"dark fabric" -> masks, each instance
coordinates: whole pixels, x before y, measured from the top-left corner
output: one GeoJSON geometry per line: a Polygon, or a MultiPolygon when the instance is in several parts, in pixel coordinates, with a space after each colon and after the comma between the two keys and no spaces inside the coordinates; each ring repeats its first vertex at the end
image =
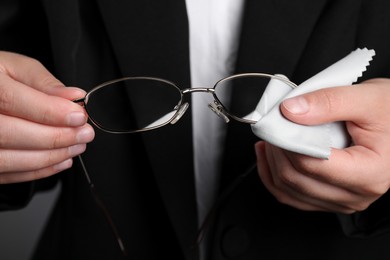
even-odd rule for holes
{"type": "MultiPolygon", "coordinates": [[[[20,52],[38,58],[64,83],[89,89],[104,81],[125,76],[155,76],[165,78],[185,87],[189,86],[188,24],[184,1],[169,1],[47,0],[9,0],[0,2],[0,49],[20,52]]],[[[96,139],[89,146],[83,158],[99,192],[105,200],[129,252],[129,259],[196,259],[197,253],[192,244],[196,236],[197,219],[193,173],[191,134],[191,117],[189,112],[176,124],[151,133],[127,135],[112,135],[96,131],[96,139]]],[[[364,77],[390,77],[390,37],[388,33],[390,2],[385,0],[304,0],[300,1],[278,0],[247,0],[246,4],[236,72],[255,72],[282,73],[298,84],[359,47],[373,48],[378,53],[364,77]]],[[[211,259],[384,259],[390,258],[389,199],[387,194],[363,212],[349,216],[340,216],[328,213],[304,212],[279,204],[265,189],[254,172],[240,184],[220,208],[210,236],[212,244],[210,255],[211,259]]],[[[75,158],[75,167],[55,177],[63,182],[63,191],[35,255],[35,259],[123,259],[109,227],[93,201],[79,164],[75,158]]],[[[223,187],[227,185],[255,161],[254,144],[257,140],[247,125],[232,122],[227,126],[228,130],[223,165],[223,187]]],[[[0,198],[8,198],[7,207],[28,203],[29,196],[11,198],[17,189],[28,191],[22,185],[15,185],[13,192],[0,188],[0,198]]]]}
{"type": "MultiPolygon", "coordinates": [[[[373,77],[390,77],[390,60],[388,27],[390,23],[388,15],[389,3],[385,1],[302,1],[298,5],[296,1],[262,1],[248,0],[243,28],[237,71],[266,71],[272,73],[282,73],[298,84],[345,56],[352,50],[365,47],[375,49],[377,54],[361,80],[373,77]]],[[[388,244],[390,240],[390,214],[388,193],[363,212],[351,215],[336,215],[328,213],[303,212],[279,204],[265,189],[254,172],[248,179],[244,181],[224,203],[215,222],[213,251],[210,259],[388,259],[390,255],[388,244]]],[[[249,130],[231,123],[228,134],[225,169],[227,175],[234,175],[228,179],[232,180],[237,172],[242,172],[255,159],[251,150],[253,142],[249,130]]]]}

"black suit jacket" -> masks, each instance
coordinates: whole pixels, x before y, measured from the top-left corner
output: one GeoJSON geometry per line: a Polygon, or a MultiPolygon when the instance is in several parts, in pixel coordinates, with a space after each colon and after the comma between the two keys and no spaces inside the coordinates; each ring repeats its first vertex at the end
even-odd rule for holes
{"type": "MultiPolygon", "coordinates": [[[[188,38],[188,24],[184,1],[146,1],[70,0],[10,1],[0,3],[0,49],[23,53],[40,59],[64,84],[80,86],[87,90],[104,81],[125,76],[155,76],[168,79],[185,88],[190,85],[188,38]]],[[[109,208],[129,253],[129,259],[197,259],[197,250],[193,246],[197,228],[191,132],[191,113],[187,113],[176,125],[143,134],[111,135],[97,131],[96,139],[89,146],[83,157],[93,180],[109,208]]],[[[378,53],[363,78],[390,77],[390,17],[390,1],[370,0],[264,1],[246,0],[236,72],[257,72],[282,73],[298,84],[359,47],[373,48],[378,53]]],[[[327,213],[303,212],[280,204],[267,192],[254,172],[241,183],[220,207],[209,233],[211,259],[284,259],[289,258],[314,259],[387,259],[390,255],[388,193],[364,212],[348,216],[327,213]]],[[[70,170],[46,180],[0,187],[2,209],[24,205],[36,190],[59,178],[63,184],[63,191],[36,253],[36,259],[123,259],[121,253],[103,216],[94,203],[80,167],[75,159],[75,166],[70,170]]],[[[228,125],[223,164],[222,189],[256,161],[253,146],[257,140],[248,126],[233,122],[228,125]]]]}

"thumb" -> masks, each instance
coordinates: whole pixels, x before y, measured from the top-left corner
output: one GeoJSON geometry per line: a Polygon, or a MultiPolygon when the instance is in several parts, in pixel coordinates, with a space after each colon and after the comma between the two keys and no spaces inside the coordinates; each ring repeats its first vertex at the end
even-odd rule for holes
{"type": "Polygon", "coordinates": [[[384,110],[376,107],[380,104],[381,95],[379,91],[375,91],[375,88],[370,88],[366,86],[373,85],[368,83],[352,86],[336,87],[323,89],[287,99],[283,101],[280,107],[282,114],[288,119],[296,123],[307,125],[315,125],[337,121],[351,121],[362,124],[369,123],[371,119],[376,118],[369,114],[373,111],[379,111],[384,110]]]}

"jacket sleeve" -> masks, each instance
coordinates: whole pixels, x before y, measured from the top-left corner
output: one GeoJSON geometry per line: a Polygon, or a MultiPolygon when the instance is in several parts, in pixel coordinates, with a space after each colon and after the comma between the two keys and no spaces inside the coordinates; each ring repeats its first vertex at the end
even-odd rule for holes
{"type": "MultiPolygon", "coordinates": [[[[365,79],[381,77],[390,78],[390,37],[388,31],[390,23],[390,18],[385,10],[389,10],[390,6],[390,2],[386,0],[364,0],[361,9],[360,20],[361,22],[359,27],[357,40],[360,46],[367,46],[375,49],[377,54],[374,59],[372,66],[364,74],[365,79]]],[[[390,233],[390,190],[384,195],[368,207],[366,210],[349,215],[338,214],[338,218],[345,234],[349,236],[356,237],[378,236],[384,233],[390,233]]]]}
{"type": "Polygon", "coordinates": [[[344,233],[348,236],[353,237],[365,237],[378,236],[390,232],[390,192],[389,191],[371,205],[366,210],[349,215],[339,214],[337,215],[344,233]]]}

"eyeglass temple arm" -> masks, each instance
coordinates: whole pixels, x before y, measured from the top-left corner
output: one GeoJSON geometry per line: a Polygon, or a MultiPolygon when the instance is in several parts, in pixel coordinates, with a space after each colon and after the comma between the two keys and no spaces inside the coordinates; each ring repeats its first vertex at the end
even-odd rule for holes
{"type": "Polygon", "coordinates": [[[72,101],[75,103],[84,103],[85,99],[85,97],[81,98],[78,99],[72,101]]]}
{"type": "Polygon", "coordinates": [[[120,249],[124,256],[127,256],[127,251],[125,247],[114,222],[108,210],[103,201],[97,192],[95,186],[92,181],[81,156],[79,154],[78,158],[83,170],[85,176],[89,185],[90,189],[90,190],[95,201],[95,202],[102,211],[108,223],[109,224],[114,235],[120,248],[120,249]]]}

